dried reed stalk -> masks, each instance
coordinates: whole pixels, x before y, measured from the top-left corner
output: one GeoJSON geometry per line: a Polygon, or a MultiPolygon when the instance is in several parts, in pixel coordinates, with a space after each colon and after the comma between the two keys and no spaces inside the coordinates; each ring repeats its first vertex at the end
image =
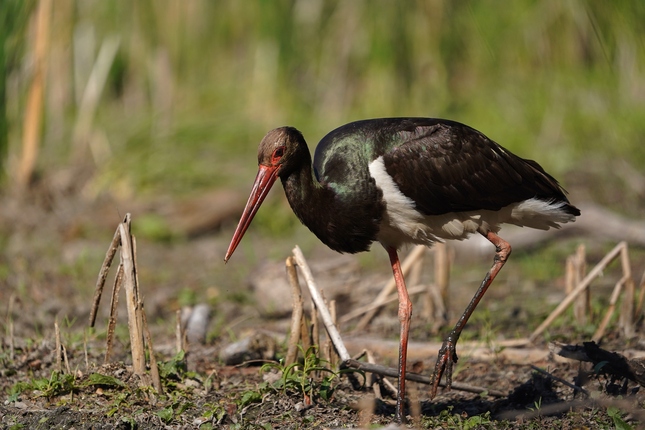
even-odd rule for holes
{"type": "MultiPolygon", "coordinates": [[[[528,339],[533,343],[539,335],[547,328],[551,325],[556,318],[561,315],[564,311],[580,294],[586,290],[594,279],[602,274],[603,270],[620,255],[623,263],[623,275],[627,269],[631,279],[631,272],[628,267],[627,243],[623,241],[618,244],[609,252],[596,265],[584,278],[551,313],[539,327],[538,326],[528,339]]],[[[632,298],[626,306],[633,307],[633,292],[632,298]]],[[[632,326],[634,322],[626,321],[626,326],[632,326]]],[[[628,316],[633,314],[633,309],[628,316]]]]}
{"type": "Polygon", "coordinates": [[[619,325],[625,337],[628,338],[633,336],[635,332],[634,327],[634,308],[635,286],[629,259],[628,246],[626,243],[621,252],[621,266],[625,280],[623,297],[622,301],[621,310],[619,317],[619,325]]]}
{"type": "Polygon", "coordinates": [[[23,190],[29,186],[37,160],[41,135],[45,86],[47,71],[47,56],[49,49],[50,33],[49,28],[53,0],[40,0],[35,13],[36,17],[33,53],[33,75],[28,93],[23,124],[23,134],[22,153],[20,158],[16,177],[18,189],[23,190]]]}
{"type": "MultiPolygon", "coordinates": [[[[578,246],[575,254],[567,258],[567,294],[571,292],[580,282],[584,277],[586,273],[586,250],[584,244],[578,246]]],[[[578,324],[583,325],[587,325],[590,306],[590,289],[585,289],[575,301],[574,304],[574,316],[578,324]]]]}
{"type": "Polygon", "coordinates": [[[635,317],[639,317],[642,311],[645,298],[645,271],[644,271],[639,284],[639,296],[637,306],[635,312],[635,317]]]}
{"type": "Polygon", "coordinates": [[[163,386],[162,386],[158,367],[156,359],[153,348],[152,338],[149,329],[145,312],[143,309],[143,304],[141,304],[141,310],[142,322],[149,356],[150,372],[153,386],[159,394],[163,394],[163,386]]]}
{"type": "Polygon", "coordinates": [[[126,307],[128,314],[128,322],[132,355],[133,363],[133,370],[135,374],[141,376],[145,375],[145,356],[144,341],[141,312],[135,268],[134,253],[134,249],[130,227],[130,214],[127,214],[124,222],[119,225],[119,229],[121,237],[121,251],[120,255],[124,270],[124,287],[126,295],[126,307]]]}
{"type": "Polygon", "coordinates": [[[56,369],[58,372],[62,372],[61,349],[61,339],[59,326],[57,317],[54,323],[55,333],[55,355],[56,369]]]}
{"type": "Polygon", "coordinates": [[[184,350],[183,338],[183,334],[181,318],[181,310],[177,310],[176,313],[175,336],[175,342],[176,354],[178,354],[184,350]]]}
{"type": "MultiPolygon", "coordinates": [[[[75,123],[72,135],[72,141],[74,148],[74,158],[78,160],[82,158],[85,154],[85,145],[89,145],[91,150],[91,141],[90,136],[92,128],[92,124],[99,102],[100,96],[104,87],[120,43],[120,38],[117,36],[111,36],[104,40],[99,51],[97,58],[87,82],[78,109],[78,116],[75,123]]],[[[95,150],[92,155],[96,157],[95,150]]],[[[98,163],[102,160],[94,160],[98,163]]]]}
{"type": "Polygon", "coordinates": [[[292,250],[296,262],[304,277],[312,298],[321,317],[328,333],[342,361],[344,362],[350,359],[350,356],[346,349],[344,344],[327,308],[326,307],[314,279],[310,269],[299,247],[297,246],[292,250]]]}
{"type": "Polygon", "coordinates": [[[285,366],[288,366],[296,362],[298,351],[298,341],[300,337],[301,329],[301,325],[303,317],[303,302],[294,258],[291,256],[286,259],[286,268],[292,295],[292,315],[290,333],[287,352],[285,359],[285,366]]]}

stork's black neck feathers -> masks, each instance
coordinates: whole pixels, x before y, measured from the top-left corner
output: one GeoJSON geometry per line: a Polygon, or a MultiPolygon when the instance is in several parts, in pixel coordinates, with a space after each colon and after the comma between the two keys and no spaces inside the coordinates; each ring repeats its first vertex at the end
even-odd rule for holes
{"type": "Polygon", "coordinates": [[[312,167],[311,155],[305,141],[301,136],[295,140],[297,147],[289,164],[293,167],[280,175],[287,199],[292,209],[302,223],[310,229],[322,242],[335,251],[347,253],[355,253],[368,250],[377,235],[383,209],[380,193],[366,168],[363,175],[356,175],[353,180],[355,186],[359,187],[354,194],[336,186],[338,184],[320,183],[312,167]],[[365,192],[361,200],[352,200],[356,193],[365,192]]]}

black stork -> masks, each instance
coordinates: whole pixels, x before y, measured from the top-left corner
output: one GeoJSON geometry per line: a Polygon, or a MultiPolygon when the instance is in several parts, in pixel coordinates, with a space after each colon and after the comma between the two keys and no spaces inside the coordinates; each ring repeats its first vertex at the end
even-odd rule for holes
{"type": "Polygon", "coordinates": [[[481,234],[496,247],[494,262],[468,306],[441,346],[434,371],[431,398],[435,397],[441,377],[445,371],[448,389],[451,383],[453,363],[457,361],[456,344],[468,319],[511,253],[511,246],[497,235],[501,224],[505,223],[545,230],[575,220],[581,211],[570,204],[562,187],[536,162],[518,157],[474,129],[454,121],[425,118],[385,118],[358,121],[344,125],[327,134],[317,146],[313,162],[303,135],[293,127],[283,127],[272,130],[261,141],[258,152],[259,169],[248,201],[225,256],[225,262],[230,258],[276,179],[281,179],[288,202],[300,221],[331,249],[343,253],[356,253],[368,250],[373,241],[379,241],[388,253],[398,292],[400,329],[398,392],[395,420],[403,421],[407,348],[412,307],[405,284],[397,251],[403,245],[409,243],[431,246],[435,242],[451,239],[462,240],[475,233],[481,234]]]}

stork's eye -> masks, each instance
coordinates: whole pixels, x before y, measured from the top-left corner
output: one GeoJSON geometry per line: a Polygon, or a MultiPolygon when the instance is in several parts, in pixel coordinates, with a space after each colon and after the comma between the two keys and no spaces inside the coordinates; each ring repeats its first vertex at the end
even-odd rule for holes
{"type": "Polygon", "coordinates": [[[272,155],[272,161],[273,163],[277,163],[282,157],[284,153],[284,146],[279,146],[281,147],[276,148],[272,155]]]}

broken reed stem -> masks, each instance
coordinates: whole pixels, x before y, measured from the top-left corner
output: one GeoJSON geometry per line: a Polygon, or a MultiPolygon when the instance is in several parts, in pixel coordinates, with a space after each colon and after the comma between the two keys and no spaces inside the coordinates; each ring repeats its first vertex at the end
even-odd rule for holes
{"type": "Polygon", "coordinates": [[[626,242],[622,241],[617,245],[608,253],[603,258],[587,275],[565,299],[558,305],[538,328],[536,328],[529,338],[532,343],[545,329],[549,327],[556,318],[561,315],[568,306],[587,288],[588,288],[592,281],[601,274],[604,268],[610,263],[620,254],[621,250],[627,246],[626,242]]]}
{"type": "Polygon", "coordinates": [[[309,328],[307,324],[306,317],[303,313],[300,324],[300,335],[303,351],[307,351],[311,347],[312,343],[311,335],[309,331],[309,328]]]}
{"type": "Polygon", "coordinates": [[[634,336],[634,307],[635,287],[629,259],[628,247],[627,243],[621,250],[621,265],[625,282],[621,309],[619,317],[619,327],[622,329],[623,335],[627,338],[634,336]]]}
{"type": "MultiPolygon", "coordinates": [[[[328,361],[331,367],[332,368],[336,368],[338,360],[338,356],[335,352],[331,338],[327,332],[327,339],[328,337],[327,345],[327,349],[328,361]]],[[[337,320],[337,315],[336,300],[331,300],[329,304],[332,321],[335,326],[338,327],[337,320]]]]}
{"type": "Polygon", "coordinates": [[[150,372],[153,386],[159,394],[163,394],[163,387],[161,381],[156,359],[153,348],[152,338],[150,333],[144,308],[142,303],[141,305],[141,312],[142,320],[147,347],[148,351],[150,368],[150,372]]]}
{"type": "Polygon", "coordinates": [[[432,322],[437,329],[445,325],[448,321],[447,311],[449,302],[449,296],[448,292],[449,288],[450,262],[450,258],[447,245],[444,243],[437,243],[434,247],[434,285],[428,285],[428,291],[424,298],[424,305],[427,319],[432,322]]]}
{"type": "Polygon", "coordinates": [[[10,359],[13,361],[15,357],[15,345],[14,332],[14,328],[13,319],[9,319],[9,341],[10,359]]]}
{"type": "Polygon", "coordinates": [[[106,349],[104,361],[105,364],[109,363],[112,350],[114,335],[116,325],[118,310],[118,300],[119,294],[123,281],[123,275],[124,271],[122,262],[120,262],[115,277],[112,290],[110,309],[110,313],[107,330],[106,349]]]}
{"type": "Polygon", "coordinates": [[[54,323],[55,333],[55,351],[56,369],[62,373],[61,348],[61,344],[60,331],[57,317],[54,323]]]}
{"type": "Polygon", "coordinates": [[[643,303],[645,299],[645,271],[644,271],[639,284],[639,295],[638,302],[635,313],[635,316],[639,317],[642,311],[643,305],[643,303]]]}
{"type": "Polygon", "coordinates": [[[86,371],[89,370],[89,361],[87,343],[87,331],[85,331],[84,334],[83,346],[84,350],[85,367],[86,371]]]}
{"type": "Polygon", "coordinates": [[[324,302],[317,287],[310,269],[299,247],[297,246],[293,249],[293,253],[296,262],[304,277],[312,298],[317,307],[327,331],[343,363],[351,358],[335,325],[332,320],[328,309],[324,306],[324,302]]]}
{"type": "Polygon", "coordinates": [[[72,374],[71,369],[69,362],[68,357],[65,346],[62,343],[61,346],[61,351],[65,365],[66,370],[68,374],[72,374]]]}
{"type": "Polygon", "coordinates": [[[318,318],[318,307],[313,304],[311,308],[311,342],[312,344],[319,352],[320,348],[319,325],[318,318]]]}
{"type": "Polygon", "coordinates": [[[128,313],[128,322],[131,345],[133,364],[133,370],[136,375],[143,376],[145,373],[145,354],[142,329],[141,324],[140,310],[134,263],[132,239],[130,232],[130,214],[127,214],[124,222],[119,225],[119,229],[121,237],[121,259],[124,269],[124,287],[126,294],[126,306],[128,313]]]}
{"type": "MultiPolygon", "coordinates": [[[[586,288],[576,300],[574,306],[574,315],[577,322],[582,325],[587,324],[590,306],[590,289],[586,288]]],[[[573,264],[574,268],[573,277],[573,286],[577,285],[584,277],[586,273],[586,252],[585,247],[582,243],[578,247],[573,257],[573,264]]]]}
{"type": "Polygon", "coordinates": [[[288,343],[288,348],[285,360],[285,367],[286,367],[296,362],[298,351],[298,341],[300,337],[301,329],[301,324],[303,317],[303,301],[294,258],[291,256],[286,259],[286,269],[291,290],[292,300],[292,315],[290,333],[288,343]]]}
{"type": "MultiPolygon", "coordinates": [[[[394,291],[396,286],[394,278],[392,277],[385,286],[373,302],[372,303],[377,306],[367,313],[359,322],[354,330],[355,331],[360,331],[365,329],[380,308],[384,303],[389,295],[394,291]]],[[[419,245],[414,248],[403,262],[401,267],[404,277],[407,276],[411,268],[416,260],[421,258],[427,248],[423,245],[419,245]]]]}
{"type": "MultiPolygon", "coordinates": [[[[378,399],[382,399],[382,394],[380,388],[380,384],[378,384],[378,379],[377,375],[381,376],[376,373],[372,372],[368,372],[369,377],[367,385],[372,387],[376,398],[378,399]]],[[[369,364],[376,365],[376,361],[371,351],[366,350],[366,359],[369,364]]]]}
{"type": "MultiPolygon", "coordinates": [[[[114,278],[110,307],[110,313],[107,332],[107,343],[104,363],[108,363],[111,355],[118,310],[119,293],[122,285],[124,287],[126,296],[126,307],[128,314],[128,324],[132,357],[133,373],[138,376],[141,385],[153,385],[157,392],[162,392],[162,387],[155,355],[144,309],[143,301],[140,294],[137,266],[137,248],[136,239],[131,233],[131,214],[127,213],[117,228],[99,273],[90,318],[90,326],[94,325],[102,293],[109,269],[120,244],[120,262],[114,278]],[[150,359],[151,379],[146,373],[146,346],[147,344],[150,359]]],[[[84,342],[86,367],[89,367],[87,355],[87,341],[85,337],[84,342]]],[[[67,367],[69,371],[66,353],[63,347],[67,367]]],[[[57,342],[61,341],[57,333],[57,342]]],[[[178,340],[178,347],[183,346],[178,340]]]]}
{"type": "Polygon", "coordinates": [[[607,326],[614,312],[616,305],[616,303],[620,295],[623,286],[627,280],[627,278],[625,274],[616,284],[613,290],[610,298],[610,302],[604,317],[593,336],[592,339],[594,342],[598,343],[603,336],[605,332],[607,326]]]}
{"type": "Polygon", "coordinates": [[[182,331],[181,314],[181,310],[177,310],[176,313],[175,337],[176,345],[176,354],[179,354],[183,349],[184,348],[182,340],[183,340],[182,331]]]}
{"type": "MultiPolygon", "coordinates": [[[[143,340],[145,336],[143,332],[143,322],[144,316],[143,303],[143,299],[140,294],[139,289],[138,267],[137,256],[137,244],[136,237],[131,234],[130,222],[128,222],[128,231],[131,242],[132,252],[133,269],[134,277],[134,292],[137,303],[136,313],[137,319],[137,325],[141,332],[142,344],[143,346],[143,340]]],[[[145,364],[145,353],[144,355],[144,366],[145,364]]]]}
{"type": "Polygon", "coordinates": [[[9,298],[9,303],[7,313],[7,317],[6,317],[8,329],[9,341],[10,359],[13,361],[15,357],[15,348],[14,329],[13,318],[12,316],[16,298],[15,293],[12,293],[9,298]]]}
{"type": "Polygon", "coordinates": [[[90,328],[94,326],[100,301],[107,276],[113,260],[120,243],[120,232],[118,226],[106,254],[105,258],[98,275],[93,302],[89,319],[90,328]]]}

